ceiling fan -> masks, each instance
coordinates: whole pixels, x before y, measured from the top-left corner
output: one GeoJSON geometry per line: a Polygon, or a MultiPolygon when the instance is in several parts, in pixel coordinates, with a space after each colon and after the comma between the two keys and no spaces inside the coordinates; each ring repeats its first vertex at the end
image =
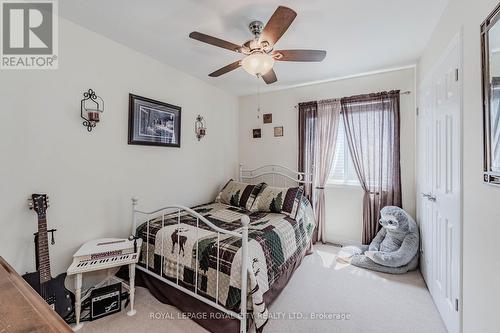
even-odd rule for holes
{"type": "Polygon", "coordinates": [[[249,28],[254,37],[240,46],[236,44],[211,36],[196,31],[189,34],[190,38],[245,55],[245,58],[232,63],[209,74],[212,78],[225,74],[242,66],[249,74],[262,78],[268,84],[276,82],[277,78],[273,68],[275,61],[321,62],[326,56],[326,51],[322,50],[303,50],[299,49],[289,50],[275,50],[274,46],[286,31],[297,15],[295,11],[289,8],[283,6],[279,6],[265,26],[261,21],[253,21],[249,24],[249,28]]]}

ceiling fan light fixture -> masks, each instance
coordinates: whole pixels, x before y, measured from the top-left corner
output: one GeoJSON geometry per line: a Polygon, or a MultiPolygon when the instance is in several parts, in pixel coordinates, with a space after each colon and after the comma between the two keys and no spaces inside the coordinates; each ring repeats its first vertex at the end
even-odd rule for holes
{"type": "Polygon", "coordinates": [[[244,70],[250,74],[256,76],[260,76],[264,75],[270,71],[273,67],[274,63],[274,58],[268,54],[259,52],[256,52],[246,57],[242,60],[241,64],[244,70]]]}
{"type": "Polygon", "coordinates": [[[276,44],[287,30],[297,16],[296,12],[290,8],[283,6],[279,6],[265,25],[259,21],[254,21],[250,23],[249,28],[254,38],[239,45],[222,39],[194,31],[189,34],[189,37],[198,41],[235,52],[239,53],[246,57],[216,70],[208,75],[211,77],[218,77],[228,73],[241,67],[247,72],[252,75],[263,79],[266,84],[271,84],[277,82],[276,74],[273,68],[275,61],[300,62],[320,62],[326,57],[326,51],[322,50],[291,49],[289,50],[273,50],[276,44]]]}

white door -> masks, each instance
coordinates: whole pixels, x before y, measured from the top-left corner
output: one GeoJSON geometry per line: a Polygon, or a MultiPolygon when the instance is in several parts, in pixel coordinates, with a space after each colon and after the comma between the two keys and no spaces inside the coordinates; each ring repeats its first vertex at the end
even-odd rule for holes
{"type": "Polygon", "coordinates": [[[418,193],[417,198],[417,220],[420,226],[421,240],[421,271],[426,281],[430,281],[430,273],[427,267],[429,267],[431,262],[432,246],[432,232],[431,228],[434,224],[432,221],[434,216],[433,211],[434,206],[433,202],[429,201],[427,195],[432,192],[433,186],[433,165],[434,149],[433,136],[434,132],[432,128],[433,122],[433,107],[432,109],[433,96],[432,91],[430,86],[422,86],[420,90],[420,97],[417,126],[418,158],[417,170],[418,174],[417,189],[418,193]]]}
{"type": "Polygon", "coordinates": [[[422,234],[422,251],[421,264],[422,272],[435,303],[450,333],[460,332],[460,315],[461,229],[461,97],[460,56],[461,52],[459,40],[457,37],[421,88],[420,93],[418,124],[418,191],[418,219],[422,234]]]}

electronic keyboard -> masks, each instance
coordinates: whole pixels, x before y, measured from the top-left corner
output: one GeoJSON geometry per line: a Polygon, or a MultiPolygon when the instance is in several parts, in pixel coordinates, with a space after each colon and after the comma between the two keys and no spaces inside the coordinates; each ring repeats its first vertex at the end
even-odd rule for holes
{"type": "Polygon", "coordinates": [[[140,250],[142,243],[142,239],[131,239],[105,238],[87,242],[74,254],[72,263],[68,269],[66,274],[70,275],[98,270],[106,269],[119,266],[132,264],[138,262],[140,254],[140,250]]]}

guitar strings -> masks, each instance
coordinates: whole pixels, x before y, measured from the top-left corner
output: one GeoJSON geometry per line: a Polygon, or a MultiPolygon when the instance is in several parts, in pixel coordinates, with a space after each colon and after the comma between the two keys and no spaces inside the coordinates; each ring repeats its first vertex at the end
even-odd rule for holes
{"type": "MultiPolygon", "coordinates": [[[[39,228],[37,245],[38,253],[38,259],[39,282],[40,294],[44,300],[48,303],[53,301],[46,298],[49,296],[49,292],[46,279],[50,280],[50,271],[49,250],[47,230],[46,211],[47,206],[46,199],[39,196],[37,198],[33,198],[35,202],[35,209],[37,211],[39,222],[39,228]],[[43,211],[38,211],[36,208],[40,209],[38,208],[43,207],[43,211]],[[42,250],[46,250],[45,251],[42,256],[42,250]],[[42,222],[42,227],[41,229],[40,222],[42,222]],[[39,260],[43,257],[43,260],[39,260]]],[[[55,303],[53,303],[54,307],[55,309],[55,303]]]]}
{"type": "MultiPolygon", "coordinates": [[[[39,266],[40,272],[40,284],[42,296],[43,299],[47,301],[46,298],[46,288],[43,277],[44,266],[44,262],[40,261],[42,262],[39,262],[40,268],[39,266]]],[[[43,247],[41,243],[43,241],[44,237],[41,236],[43,236],[43,230],[41,230],[42,232],[40,233],[39,234],[38,245],[38,249],[39,253],[40,253],[43,247]]]]}
{"type": "MultiPolygon", "coordinates": [[[[42,257],[46,258],[48,255],[48,253],[43,253],[44,256],[40,256],[42,250],[48,250],[48,245],[46,229],[47,229],[46,216],[42,219],[45,220],[44,227],[39,233],[38,241],[38,245],[39,259],[42,257]]],[[[47,287],[45,281],[45,275],[44,273],[47,268],[46,265],[45,260],[39,260],[40,279],[40,286],[42,297],[44,300],[48,302],[47,298],[48,294],[47,287]]]]}

